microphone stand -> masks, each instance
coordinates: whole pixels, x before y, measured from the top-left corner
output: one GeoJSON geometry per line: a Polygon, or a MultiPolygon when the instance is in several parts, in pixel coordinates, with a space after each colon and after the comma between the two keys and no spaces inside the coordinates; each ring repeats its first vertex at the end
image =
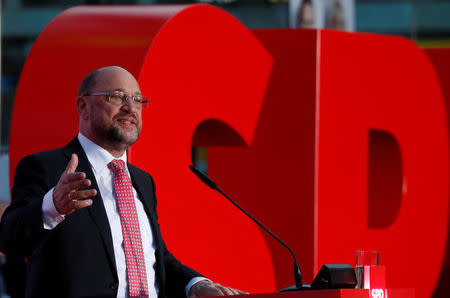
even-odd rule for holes
{"type": "Polygon", "coordinates": [[[302,282],[302,274],[295,255],[291,248],[280,239],[272,232],[257,220],[244,209],[235,202],[219,188],[215,182],[205,174],[191,165],[189,165],[189,169],[199,178],[207,185],[214,190],[218,191],[222,195],[230,202],[242,212],[256,223],[260,227],[268,233],[286,248],[292,256],[294,261],[294,273],[295,285],[280,290],[277,292],[295,291],[308,290],[312,289],[310,285],[304,285],[302,282]]]}

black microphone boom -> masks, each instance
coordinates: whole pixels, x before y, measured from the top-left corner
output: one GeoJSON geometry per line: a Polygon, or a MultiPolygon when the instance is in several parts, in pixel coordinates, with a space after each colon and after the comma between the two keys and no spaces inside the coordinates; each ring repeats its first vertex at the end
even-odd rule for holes
{"type": "Polygon", "coordinates": [[[193,166],[191,165],[189,165],[189,169],[199,178],[207,185],[214,190],[218,189],[217,185],[215,182],[202,172],[193,166]]]}
{"type": "Polygon", "coordinates": [[[229,197],[220,189],[214,181],[205,174],[191,165],[189,165],[189,169],[199,178],[207,185],[214,190],[216,190],[235,206],[251,219],[259,226],[273,237],[280,243],[289,251],[293,258],[294,262],[294,271],[295,285],[284,289],[279,291],[296,291],[301,290],[310,289],[310,285],[303,285],[302,280],[302,274],[295,255],[291,248],[281,240],[273,233],[267,228],[252,216],[229,197]]]}

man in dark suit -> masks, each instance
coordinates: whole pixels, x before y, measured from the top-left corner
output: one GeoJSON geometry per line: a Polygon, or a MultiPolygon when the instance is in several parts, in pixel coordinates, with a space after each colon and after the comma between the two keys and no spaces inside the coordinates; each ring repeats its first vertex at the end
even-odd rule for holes
{"type": "Polygon", "coordinates": [[[155,189],[151,175],[126,162],[126,149],[136,141],[142,127],[141,111],[147,104],[147,98],[141,95],[138,83],[129,72],[119,67],[106,67],[94,71],[87,75],[80,85],[76,103],[79,116],[79,135],[64,147],[27,156],[20,161],[16,169],[11,204],[5,212],[0,223],[0,250],[12,258],[25,257],[27,261],[26,297],[184,297],[213,296],[242,294],[243,292],[213,283],[192,269],[183,265],[169,252],[164,243],[157,220],[155,189]]]}

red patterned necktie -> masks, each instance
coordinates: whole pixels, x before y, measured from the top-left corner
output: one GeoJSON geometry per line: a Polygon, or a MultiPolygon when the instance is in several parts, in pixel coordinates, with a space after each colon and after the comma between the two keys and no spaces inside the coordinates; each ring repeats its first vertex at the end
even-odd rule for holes
{"type": "Polygon", "coordinates": [[[144,257],[138,218],[134,200],[134,196],[130,179],[125,170],[125,163],[121,160],[114,159],[107,165],[114,172],[114,185],[117,197],[117,200],[121,223],[125,251],[129,291],[129,297],[148,297],[148,289],[144,257]]]}

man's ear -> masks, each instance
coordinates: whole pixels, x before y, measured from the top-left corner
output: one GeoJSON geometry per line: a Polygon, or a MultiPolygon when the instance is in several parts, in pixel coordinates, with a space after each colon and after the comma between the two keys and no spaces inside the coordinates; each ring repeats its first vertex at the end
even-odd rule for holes
{"type": "Polygon", "coordinates": [[[79,117],[84,120],[88,120],[89,114],[88,112],[89,106],[84,96],[78,96],[76,102],[77,109],[79,117]]]}

